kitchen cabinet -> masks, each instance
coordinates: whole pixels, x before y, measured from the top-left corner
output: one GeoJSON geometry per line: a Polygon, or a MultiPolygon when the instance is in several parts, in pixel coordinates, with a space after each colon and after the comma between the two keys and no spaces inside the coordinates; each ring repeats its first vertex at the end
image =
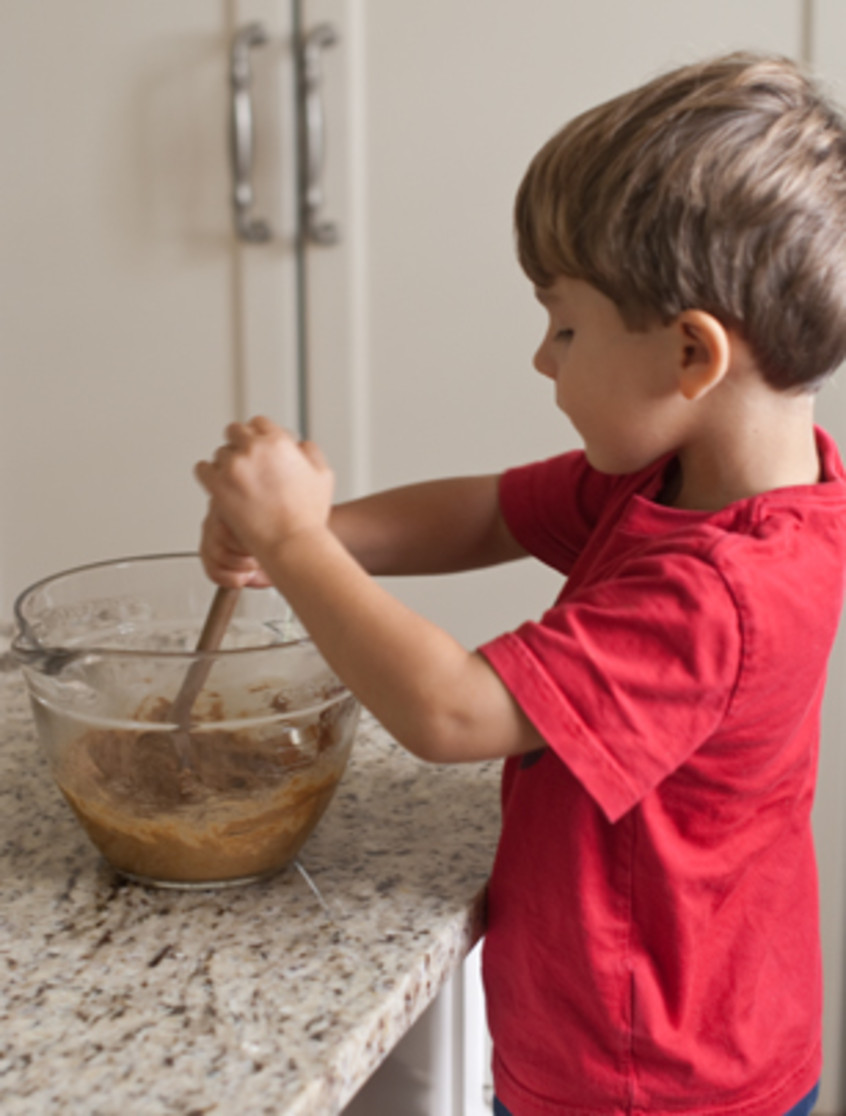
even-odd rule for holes
{"type": "MultiPolygon", "coordinates": [[[[0,117],[6,142],[0,270],[0,425],[0,600],[7,613],[14,593],[36,577],[76,563],[127,553],[192,548],[203,506],[190,466],[213,447],[226,420],[261,410],[292,426],[307,425],[336,468],[341,497],[434,474],[494,470],[578,444],[530,364],[543,319],[514,260],[509,215],[515,188],[533,151],[569,116],[669,65],[725,49],[748,47],[807,57],[834,81],[844,78],[836,47],[846,30],[835,0],[639,0],[530,0],[431,0],[423,5],[381,0],[139,0],[128,3],[6,0],[0,15],[0,117]],[[327,22],[338,37],[320,56],[326,136],[321,217],[338,224],[337,244],[298,246],[293,37],[327,22]],[[244,244],[233,232],[228,144],[230,43],[237,29],[257,19],[269,38],[250,52],[255,114],[255,215],[267,218],[275,233],[267,244],[244,244]]],[[[841,1073],[846,834],[837,803],[846,789],[838,743],[846,727],[842,688],[844,653],[832,667],[818,810],[828,990],[826,1024],[827,1063],[821,1112],[846,1111],[841,1073]]],[[[540,612],[556,588],[549,571],[517,567],[446,578],[392,582],[394,591],[470,644],[540,612]]],[[[846,402],[835,387],[821,399],[821,417],[846,446],[846,402]]]]}
{"type": "MultiPolygon", "coordinates": [[[[122,3],[9,0],[0,11],[0,114],[3,138],[0,278],[2,397],[0,595],[6,612],[15,593],[37,577],[73,564],[131,553],[194,548],[203,501],[191,475],[192,463],[216,444],[225,421],[258,404],[290,422],[295,411],[290,376],[278,373],[295,365],[291,182],[279,173],[279,189],[263,198],[280,236],[263,254],[233,237],[227,148],[229,40],[242,18],[238,5],[193,0],[122,3]]],[[[259,126],[280,142],[263,144],[257,174],[270,173],[287,128],[277,87],[285,83],[286,52],[270,44],[259,61],[269,92],[259,126]]]]}
{"type": "MultiPolygon", "coordinates": [[[[150,0],[126,3],[7,0],[0,15],[4,199],[0,275],[2,399],[0,595],[4,609],[29,581],[68,565],[128,553],[194,547],[203,503],[190,466],[214,446],[227,419],[261,410],[296,428],[302,415],[336,467],[340,496],[432,474],[492,470],[576,443],[530,363],[542,319],[513,257],[509,212],[517,183],[533,151],[566,117],[660,68],[701,53],[746,44],[796,53],[799,45],[799,0],[673,4],[671,0],[583,5],[552,0],[440,0],[413,6],[382,0],[150,0]],[[341,239],[332,247],[309,245],[298,269],[292,34],[324,23],[335,27],[339,41],[321,56],[326,129],[323,217],[337,223],[341,239]],[[255,20],[267,29],[268,41],[250,52],[255,113],[255,214],[268,219],[275,233],[267,244],[244,244],[233,233],[228,145],[230,43],[236,30],[255,20]],[[308,381],[300,399],[300,365],[308,381]]],[[[543,571],[505,570],[396,588],[466,640],[475,641],[541,608],[555,584],[543,571]]]]}

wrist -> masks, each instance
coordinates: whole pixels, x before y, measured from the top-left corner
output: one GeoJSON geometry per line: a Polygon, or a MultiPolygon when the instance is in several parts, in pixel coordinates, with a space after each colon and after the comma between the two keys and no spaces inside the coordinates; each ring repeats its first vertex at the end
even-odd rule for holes
{"type": "Polygon", "coordinates": [[[299,569],[313,567],[318,555],[329,547],[338,546],[337,541],[327,524],[314,524],[300,527],[288,532],[284,536],[258,541],[253,551],[255,558],[267,574],[275,581],[286,579],[295,573],[299,569]]]}

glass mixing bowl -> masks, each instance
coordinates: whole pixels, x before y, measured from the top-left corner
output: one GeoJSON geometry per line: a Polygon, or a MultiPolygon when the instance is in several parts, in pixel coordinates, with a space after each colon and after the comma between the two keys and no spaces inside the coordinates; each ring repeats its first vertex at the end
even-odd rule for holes
{"type": "Polygon", "coordinates": [[[137,881],[168,887],[206,887],[248,882],[271,875],[291,862],[322,816],[345,769],[356,730],[360,705],[333,673],[277,591],[244,589],[219,651],[199,653],[194,650],[214,592],[195,554],[170,554],[109,561],[60,573],[25,589],[15,604],[17,631],[12,650],[24,671],[39,736],[56,782],[95,846],[119,873],[137,881]],[[171,705],[192,663],[204,655],[211,668],[186,725],[169,720],[171,705]]]}

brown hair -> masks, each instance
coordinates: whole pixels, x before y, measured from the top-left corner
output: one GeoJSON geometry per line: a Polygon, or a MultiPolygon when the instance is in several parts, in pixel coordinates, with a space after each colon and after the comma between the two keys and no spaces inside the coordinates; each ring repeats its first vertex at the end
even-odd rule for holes
{"type": "Polygon", "coordinates": [[[519,260],[531,281],[543,288],[565,274],[591,283],[617,304],[629,328],[639,329],[657,320],[668,322],[684,309],[704,309],[745,338],[766,380],[776,388],[811,388],[846,358],[846,127],[840,115],[792,61],[738,53],[675,70],[577,117],[547,143],[533,159],[516,196],[515,219],[519,260]]]}

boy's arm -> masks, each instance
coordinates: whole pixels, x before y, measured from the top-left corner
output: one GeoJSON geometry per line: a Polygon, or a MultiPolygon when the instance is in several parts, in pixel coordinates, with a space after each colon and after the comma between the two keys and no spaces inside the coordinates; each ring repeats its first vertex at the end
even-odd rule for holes
{"type": "MultiPolygon", "coordinates": [[[[373,575],[404,575],[448,573],[480,568],[527,556],[525,550],[513,538],[501,513],[498,496],[499,478],[493,475],[439,480],[385,491],[332,507],[329,518],[330,529],[363,568],[373,575]]],[[[271,580],[254,557],[244,552],[212,504],[204,529],[204,553],[214,562],[219,577],[225,577],[229,584],[267,585],[271,580]]]]}
{"type": "Polygon", "coordinates": [[[487,475],[438,480],[389,490],[334,506],[328,524],[339,539],[363,567],[372,574],[426,574],[456,572],[484,567],[527,556],[526,552],[512,536],[500,511],[498,475],[487,475]]]}
{"type": "MultiPolygon", "coordinates": [[[[239,545],[252,554],[287,599],[336,673],[399,742],[421,757],[436,762],[489,759],[539,749],[545,743],[484,658],[463,648],[447,633],[401,604],[372,579],[328,525],[333,477],[315,446],[301,445],[265,420],[254,420],[249,426],[233,425],[227,432],[231,443],[217,452],[213,463],[200,463],[196,474],[210,494],[215,516],[220,518],[239,545]]],[[[226,584],[227,576],[204,541],[203,557],[212,579],[226,584]]]]}
{"type": "Polygon", "coordinates": [[[399,742],[418,756],[433,762],[455,762],[498,758],[544,747],[542,740],[487,661],[480,654],[468,652],[445,631],[406,607],[369,576],[328,529],[319,527],[261,547],[261,564],[284,595],[335,672],[399,742]]]}

